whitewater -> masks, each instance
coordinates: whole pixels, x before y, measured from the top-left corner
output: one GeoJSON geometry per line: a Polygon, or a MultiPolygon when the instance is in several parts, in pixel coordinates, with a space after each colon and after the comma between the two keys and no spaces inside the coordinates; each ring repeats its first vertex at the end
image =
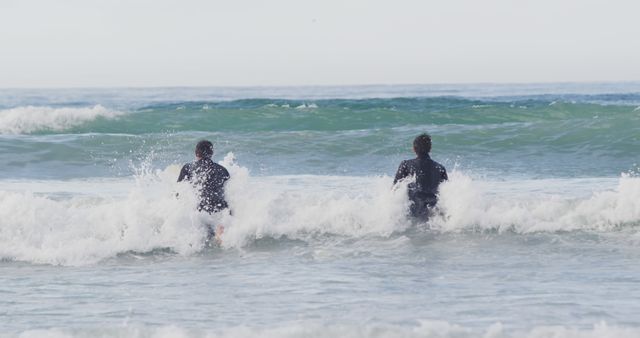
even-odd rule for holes
{"type": "Polygon", "coordinates": [[[636,263],[640,257],[640,157],[640,83],[615,84],[475,85],[270,88],[199,88],[4,90],[0,96],[0,337],[336,337],[640,337],[640,269],[636,263]],[[393,187],[393,176],[401,160],[411,158],[411,139],[424,131],[433,135],[433,158],[446,166],[450,179],[441,185],[438,213],[426,223],[408,219],[407,182],[393,187]],[[225,188],[232,213],[206,215],[196,212],[197,199],[191,186],[175,182],[181,165],[193,159],[193,147],[200,138],[214,141],[215,161],[227,167],[232,177],[225,188]],[[222,244],[206,246],[204,224],[225,224],[222,244]]]}

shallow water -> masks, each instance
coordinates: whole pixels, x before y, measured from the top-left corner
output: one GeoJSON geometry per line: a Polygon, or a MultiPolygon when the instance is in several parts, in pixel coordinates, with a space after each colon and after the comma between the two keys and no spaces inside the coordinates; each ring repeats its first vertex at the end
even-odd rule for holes
{"type": "Polygon", "coordinates": [[[602,320],[620,325],[637,325],[639,291],[635,287],[639,281],[637,239],[629,239],[628,231],[607,234],[587,233],[518,235],[514,234],[437,234],[426,232],[393,235],[389,238],[348,239],[330,236],[311,242],[263,239],[240,251],[212,249],[187,257],[163,251],[148,253],[126,253],[96,265],[65,268],[21,263],[4,264],[2,308],[8,329],[63,327],[120,327],[133,324],[150,325],[178,325],[185,328],[221,329],[245,326],[268,327],[313,322],[331,325],[374,324],[414,325],[418,319],[447,318],[465,327],[481,330],[497,322],[504,323],[506,329],[526,329],[537,326],[570,324],[575,327],[588,328],[602,320]]]}
{"type": "Polygon", "coordinates": [[[632,84],[603,85],[451,86],[428,86],[335,88],[86,90],[64,91],[7,91],[0,94],[0,336],[211,337],[428,337],[601,337],[640,336],[639,270],[640,180],[637,176],[640,115],[640,86],[632,84]],[[447,166],[451,179],[441,187],[439,214],[426,225],[406,218],[406,185],[391,190],[392,176],[400,160],[410,157],[410,139],[423,130],[434,134],[434,158],[447,166]],[[216,159],[228,168],[233,178],[226,188],[233,215],[204,216],[196,213],[192,188],[175,182],[179,165],[191,159],[193,145],[200,137],[216,140],[216,159]],[[222,247],[205,247],[203,224],[212,222],[226,225],[222,247]]]}

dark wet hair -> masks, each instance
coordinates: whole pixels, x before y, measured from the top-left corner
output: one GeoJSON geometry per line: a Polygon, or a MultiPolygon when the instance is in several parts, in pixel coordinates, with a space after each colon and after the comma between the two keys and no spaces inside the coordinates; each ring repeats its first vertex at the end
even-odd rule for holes
{"type": "Polygon", "coordinates": [[[415,138],[413,142],[413,146],[414,150],[419,157],[429,156],[428,155],[431,150],[432,145],[431,136],[425,133],[423,133],[415,138]]]}
{"type": "Polygon", "coordinates": [[[206,140],[202,140],[197,143],[195,151],[196,156],[203,158],[210,158],[213,154],[213,145],[210,141],[206,140]]]}

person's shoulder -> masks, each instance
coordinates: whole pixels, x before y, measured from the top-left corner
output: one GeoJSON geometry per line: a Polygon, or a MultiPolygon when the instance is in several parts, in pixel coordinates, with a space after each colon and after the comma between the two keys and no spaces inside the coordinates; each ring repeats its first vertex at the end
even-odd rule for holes
{"type": "Polygon", "coordinates": [[[400,171],[404,171],[409,170],[409,168],[413,167],[412,163],[412,159],[408,159],[406,160],[402,160],[399,165],[398,167],[400,171]]]}
{"type": "Polygon", "coordinates": [[[213,165],[215,169],[227,175],[229,175],[229,173],[227,169],[223,166],[219,164],[214,162],[213,165]]]}
{"type": "Polygon", "coordinates": [[[446,172],[446,168],[440,163],[436,161],[432,160],[434,164],[435,167],[442,172],[446,172]]]}
{"type": "Polygon", "coordinates": [[[186,163],[188,164],[184,164],[181,169],[178,178],[178,182],[180,182],[186,179],[190,179],[193,171],[193,164],[191,163],[186,163]]]}
{"type": "Polygon", "coordinates": [[[407,166],[411,166],[416,164],[417,162],[418,164],[418,158],[414,158],[412,159],[407,159],[402,161],[401,164],[402,165],[407,166]]]}
{"type": "Polygon", "coordinates": [[[215,162],[213,162],[212,165],[213,166],[218,169],[221,169],[226,171],[227,169],[222,165],[215,162]]]}
{"type": "Polygon", "coordinates": [[[181,169],[181,171],[191,171],[193,167],[193,163],[189,162],[189,163],[184,164],[181,169]]]}
{"type": "Polygon", "coordinates": [[[443,165],[440,163],[436,161],[433,161],[434,165],[440,168],[443,168],[444,170],[444,165],[443,165]]]}

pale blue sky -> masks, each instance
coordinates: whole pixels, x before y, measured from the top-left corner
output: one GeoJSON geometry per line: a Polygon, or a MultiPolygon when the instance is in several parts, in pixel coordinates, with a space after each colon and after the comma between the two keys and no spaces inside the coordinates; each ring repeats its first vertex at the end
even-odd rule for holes
{"type": "Polygon", "coordinates": [[[405,0],[383,1],[225,0],[211,1],[189,0],[60,0],[0,0],[0,87],[189,86],[349,85],[364,84],[511,82],[640,81],[640,2],[629,0],[546,0],[528,1],[506,0],[405,0]]]}

